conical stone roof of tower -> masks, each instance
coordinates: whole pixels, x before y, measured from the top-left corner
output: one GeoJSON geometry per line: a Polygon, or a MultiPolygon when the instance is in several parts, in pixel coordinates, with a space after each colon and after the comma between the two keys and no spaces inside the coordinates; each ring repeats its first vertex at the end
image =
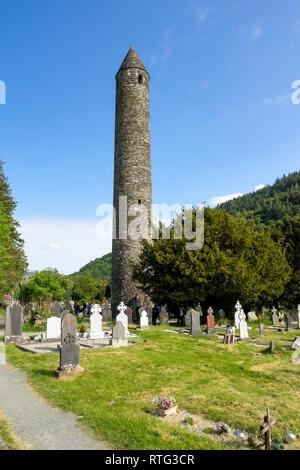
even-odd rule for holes
{"type": "Polygon", "coordinates": [[[147,74],[149,74],[148,73],[142,61],[136,51],[134,47],[135,46],[131,46],[119,69],[117,75],[120,71],[121,70],[125,70],[131,68],[136,68],[144,70],[147,74]]]}

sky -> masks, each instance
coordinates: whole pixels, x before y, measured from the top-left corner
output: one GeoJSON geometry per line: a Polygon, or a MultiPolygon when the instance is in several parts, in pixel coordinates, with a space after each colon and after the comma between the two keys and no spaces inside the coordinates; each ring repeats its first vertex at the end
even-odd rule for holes
{"type": "Polygon", "coordinates": [[[299,0],[154,0],[109,0],[1,0],[0,8],[0,158],[6,162],[5,171],[18,204],[15,217],[19,220],[31,271],[54,267],[67,274],[74,272],[91,260],[111,251],[111,239],[99,237],[97,206],[112,203],[113,182],[115,75],[130,46],[134,45],[150,75],[150,102],[153,202],[157,204],[195,204],[205,202],[213,206],[230,198],[256,190],[285,174],[299,170],[300,154],[299,124],[300,120],[300,106],[292,103],[292,84],[300,78],[300,4],[299,0]]]}

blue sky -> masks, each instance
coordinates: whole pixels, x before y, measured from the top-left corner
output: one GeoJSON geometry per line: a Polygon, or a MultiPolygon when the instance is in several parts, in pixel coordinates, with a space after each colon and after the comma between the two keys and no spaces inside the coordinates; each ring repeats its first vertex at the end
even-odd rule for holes
{"type": "Polygon", "coordinates": [[[111,240],[99,240],[96,235],[96,210],[99,204],[112,202],[114,136],[115,74],[129,48],[133,43],[151,76],[150,86],[153,195],[154,203],[216,203],[221,197],[253,191],[259,184],[272,184],[276,177],[299,169],[300,153],[299,127],[300,107],[291,102],[292,82],[300,79],[300,2],[296,0],[213,0],[199,1],[151,0],[109,0],[3,0],[0,5],[0,79],[6,83],[6,105],[0,105],[0,157],[7,162],[5,169],[18,205],[16,216],[22,223],[22,232],[31,270],[55,265],[64,273],[73,272],[91,259],[110,251],[111,240]]]}

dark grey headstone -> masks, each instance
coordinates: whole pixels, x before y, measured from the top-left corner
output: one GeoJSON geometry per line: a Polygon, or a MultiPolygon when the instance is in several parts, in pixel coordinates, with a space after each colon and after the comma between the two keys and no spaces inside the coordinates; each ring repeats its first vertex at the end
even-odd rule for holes
{"type": "Polygon", "coordinates": [[[197,336],[202,334],[202,331],[200,327],[200,314],[198,311],[194,310],[192,310],[191,319],[192,332],[192,336],[197,336]]]}
{"type": "Polygon", "coordinates": [[[260,335],[264,335],[265,333],[265,325],[262,323],[260,323],[259,326],[259,333],[260,335]]]}
{"type": "Polygon", "coordinates": [[[224,310],[222,309],[220,309],[218,313],[219,319],[225,318],[225,314],[226,315],[224,310]]]}
{"type": "Polygon", "coordinates": [[[51,308],[51,312],[57,316],[61,315],[60,314],[60,307],[61,305],[59,301],[54,301],[53,303],[52,301],[51,308]]]}
{"type": "Polygon", "coordinates": [[[79,352],[80,348],[77,342],[76,334],[77,330],[77,322],[75,317],[71,314],[67,313],[62,320],[61,335],[60,360],[60,369],[67,367],[74,367],[79,365],[79,352]]]}
{"type": "Polygon", "coordinates": [[[21,305],[20,305],[15,302],[12,302],[14,303],[8,305],[6,309],[5,332],[5,337],[18,336],[22,336],[23,313],[23,309],[21,305]]]}
{"type": "Polygon", "coordinates": [[[115,339],[119,340],[120,339],[125,339],[125,328],[121,321],[117,321],[115,326],[113,328],[112,333],[112,337],[113,341],[115,339]]]}
{"type": "Polygon", "coordinates": [[[286,317],[286,326],[287,330],[291,330],[293,329],[292,326],[292,318],[290,315],[286,317]]]}
{"type": "Polygon", "coordinates": [[[101,313],[103,318],[102,321],[105,322],[112,322],[112,312],[108,306],[109,305],[106,305],[102,308],[102,312],[101,313]]]}
{"type": "Polygon", "coordinates": [[[61,319],[63,322],[63,318],[64,319],[66,315],[70,314],[70,311],[68,309],[64,309],[63,311],[62,309],[61,315],[61,319]]]}
{"type": "Polygon", "coordinates": [[[163,307],[161,311],[159,316],[160,320],[160,324],[163,325],[168,325],[169,323],[169,316],[168,312],[167,312],[165,307],[163,307]]]}

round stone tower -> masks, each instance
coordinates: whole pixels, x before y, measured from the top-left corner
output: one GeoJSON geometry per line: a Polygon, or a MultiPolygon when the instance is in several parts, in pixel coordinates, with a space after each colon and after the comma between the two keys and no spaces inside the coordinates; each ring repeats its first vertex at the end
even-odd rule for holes
{"type": "Polygon", "coordinates": [[[148,227],[145,234],[145,227],[141,227],[142,238],[151,238],[151,216],[152,196],[151,173],[150,126],[149,99],[149,83],[150,77],[141,60],[132,45],[116,75],[115,143],[114,166],[114,200],[115,216],[113,234],[112,259],[112,308],[114,318],[117,313],[116,306],[123,300],[127,306],[135,307],[139,304],[145,305],[145,298],[132,279],[132,263],[137,261],[141,250],[140,239],[136,239],[128,234],[132,221],[137,220],[141,211],[147,209],[148,227]]]}

